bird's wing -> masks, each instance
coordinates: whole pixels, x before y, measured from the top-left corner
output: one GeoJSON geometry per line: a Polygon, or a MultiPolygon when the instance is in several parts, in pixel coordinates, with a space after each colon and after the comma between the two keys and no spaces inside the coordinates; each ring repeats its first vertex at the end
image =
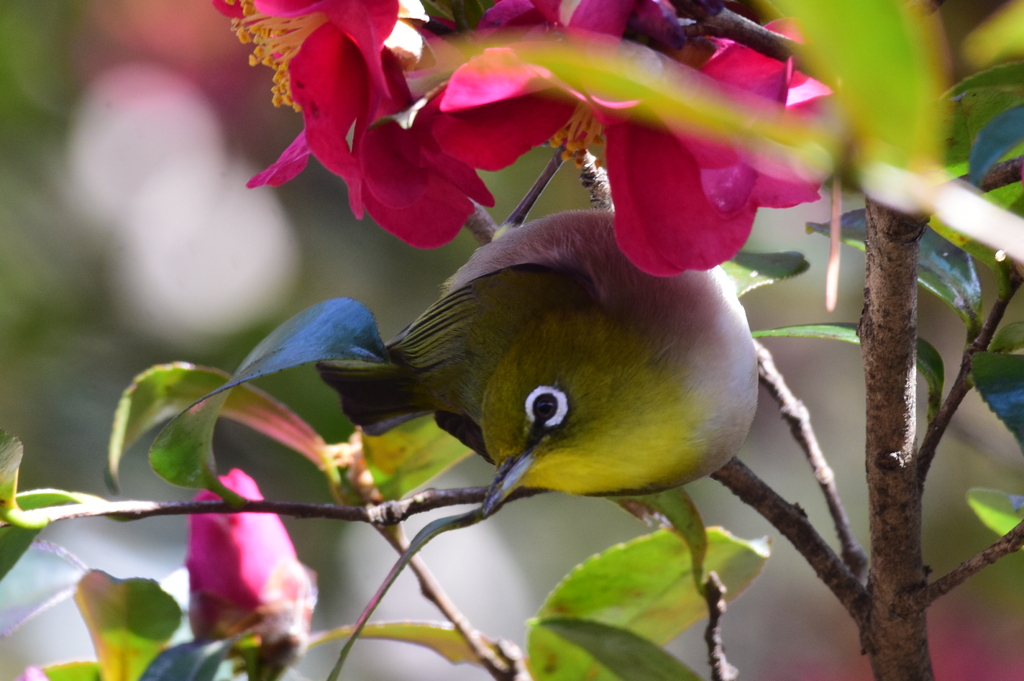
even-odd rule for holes
{"type": "Polygon", "coordinates": [[[593,300],[582,283],[574,277],[539,265],[525,264],[505,268],[478,278],[444,296],[428,309],[397,338],[389,343],[389,354],[395,363],[410,369],[418,379],[449,411],[469,417],[474,423],[479,424],[481,406],[488,379],[524,324],[538,314],[560,307],[572,308],[592,304],[593,300]]]}

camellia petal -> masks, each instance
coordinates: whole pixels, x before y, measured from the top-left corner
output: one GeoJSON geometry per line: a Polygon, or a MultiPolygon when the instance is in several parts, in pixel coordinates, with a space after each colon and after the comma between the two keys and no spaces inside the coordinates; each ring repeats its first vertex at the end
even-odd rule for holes
{"type": "Polygon", "coordinates": [[[509,48],[489,48],[481,55],[471,59],[452,74],[441,101],[441,111],[449,113],[530,94],[553,87],[551,72],[545,68],[524,62],[509,48]]]}
{"type": "Polygon", "coordinates": [[[359,156],[366,190],[382,203],[394,208],[404,208],[418,200],[423,194],[429,182],[429,170],[422,166],[415,131],[402,129],[395,121],[373,127],[367,131],[362,141],[359,156]]]}
{"type": "MultiPolygon", "coordinates": [[[[519,97],[480,106],[441,117],[434,125],[435,138],[446,152],[476,168],[493,171],[506,167],[532,148],[550,139],[569,119],[575,109],[575,104],[539,94],[519,97]]],[[[552,88],[552,96],[558,92],[552,88]]]]}
{"type": "Polygon", "coordinates": [[[294,100],[301,106],[305,124],[306,139],[310,150],[325,167],[344,178],[350,189],[349,197],[353,212],[359,217],[363,214],[358,188],[361,184],[361,171],[359,161],[350,153],[347,136],[358,117],[368,117],[368,80],[365,63],[358,49],[346,35],[331,24],[324,24],[307,38],[301,50],[291,61],[290,70],[294,100]]]}
{"type": "Polygon", "coordinates": [[[700,169],[696,160],[679,139],[667,130],[627,123],[608,128],[606,162],[616,210],[615,223],[616,237],[621,249],[640,269],[658,276],[671,276],[689,269],[709,269],[735,255],[749,235],[756,209],[750,201],[731,216],[723,217],[710,202],[702,189],[700,169]]]}
{"type": "Polygon", "coordinates": [[[483,13],[477,28],[477,32],[507,27],[526,26],[535,26],[544,22],[545,18],[531,0],[501,0],[483,13]]]}
{"type": "Polygon", "coordinates": [[[792,178],[788,179],[761,173],[758,177],[751,196],[757,205],[772,208],[787,208],[802,204],[816,201],[821,198],[818,188],[820,183],[798,178],[792,178]]]}
{"type": "Polygon", "coordinates": [[[252,177],[247,183],[246,187],[253,188],[266,185],[277,186],[289,181],[298,175],[306,167],[310,153],[306,138],[305,130],[303,130],[281,155],[276,162],[263,171],[252,177]]]}
{"type": "Polygon", "coordinates": [[[624,33],[628,19],[636,4],[636,0],[563,0],[560,10],[560,16],[562,23],[571,29],[587,31],[619,37],[624,33]],[[571,7],[572,11],[571,18],[564,16],[571,7]]]}
{"type": "Polygon", "coordinates": [[[731,41],[721,40],[722,46],[701,69],[701,72],[721,82],[764,97],[766,106],[771,102],[785,103],[792,70],[792,66],[761,54],[750,48],[731,41]]]}
{"type": "Polygon", "coordinates": [[[435,174],[431,174],[429,184],[419,200],[407,207],[395,208],[379,202],[372,194],[366,194],[364,198],[366,209],[382,228],[413,246],[421,248],[434,248],[450,242],[458,233],[474,208],[472,202],[452,184],[435,174]]]}

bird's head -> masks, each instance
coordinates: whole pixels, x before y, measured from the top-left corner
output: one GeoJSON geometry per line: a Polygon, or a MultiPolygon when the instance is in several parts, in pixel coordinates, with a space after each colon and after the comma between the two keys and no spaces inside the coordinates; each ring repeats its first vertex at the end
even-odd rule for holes
{"type": "Polygon", "coordinates": [[[705,406],[690,384],[691,367],[677,357],[669,356],[630,328],[606,314],[595,304],[583,308],[551,309],[523,326],[487,383],[480,419],[487,450],[499,468],[485,504],[485,516],[495,511],[514,489],[521,486],[586,495],[603,495],[666,489],[706,474],[705,406]]]}

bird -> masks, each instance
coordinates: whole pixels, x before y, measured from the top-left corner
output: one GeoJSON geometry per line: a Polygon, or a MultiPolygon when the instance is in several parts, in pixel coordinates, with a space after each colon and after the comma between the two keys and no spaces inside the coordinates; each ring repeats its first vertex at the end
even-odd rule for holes
{"type": "Polygon", "coordinates": [[[638,495],[666,490],[711,474],[738,452],[750,427],[757,402],[756,354],[746,316],[731,282],[719,266],[662,278],[640,271],[617,246],[611,211],[587,210],[556,213],[509,230],[481,248],[443,285],[440,298],[386,345],[389,362],[381,364],[326,362],[317,365],[322,379],[340,394],[343,413],[370,436],[382,433],[412,417],[433,413],[438,425],[498,467],[482,507],[484,516],[491,515],[518,486],[589,496],[638,495]]]}

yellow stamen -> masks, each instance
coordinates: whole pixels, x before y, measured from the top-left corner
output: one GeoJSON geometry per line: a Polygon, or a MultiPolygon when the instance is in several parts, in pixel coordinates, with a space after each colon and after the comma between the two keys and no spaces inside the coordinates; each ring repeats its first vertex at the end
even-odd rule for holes
{"type": "Polygon", "coordinates": [[[604,144],[603,127],[593,116],[588,105],[580,103],[566,124],[551,138],[550,143],[552,147],[565,146],[562,155],[563,162],[573,159],[577,168],[581,168],[584,162],[584,157],[588,151],[589,147],[604,144]]]}
{"type": "MultiPolygon", "coordinates": [[[[245,17],[232,20],[232,28],[242,43],[254,43],[253,52],[249,59],[250,65],[263,64],[274,69],[273,102],[275,106],[290,106],[298,112],[302,109],[292,98],[288,65],[308,36],[327,21],[326,15],[320,12],[292,17],[271,17],[257,11],[252,0],[238,0],[245,17]]],[[[236,0],[225,0],[229,4],[235,4],[236,0]]]]}

